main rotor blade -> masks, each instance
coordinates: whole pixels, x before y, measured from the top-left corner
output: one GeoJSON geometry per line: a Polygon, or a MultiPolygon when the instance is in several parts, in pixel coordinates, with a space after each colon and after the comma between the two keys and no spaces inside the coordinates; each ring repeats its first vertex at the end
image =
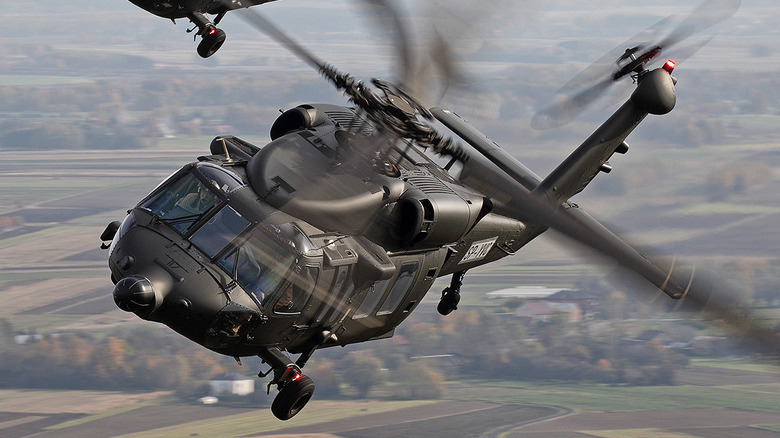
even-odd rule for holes
{"type": "Polygon", "coordinates": [[[396,7],[394,2],[383,0],[361,0],[367,5],[370,12],[370,19],[375,23],[386,28],[393,36],[397,59],[396,63],[399,67],[396,74],[396,80],[406,88],[410,92],[415,93],[420,91],[412,86],[412,81],[416,68],[417,62],[415,50],[412,44],[409,30],[396,7]]]}
{"type": "Polygon", "coordinates": [[[464,48],[478,46],[482,38],[477,34],[496,28],[496,21],[508,21],[509,15],[520,6],[525,12],[532,4],[527,0],[496,0],[487,4],[476,3],[470,0],[454,0],[422,2],[390,0],[358,0],[365,8],[372,24],[377,24],[393,36],[393,45],[396,49],[395,80],[408,92],[428,107],[441,105],[443,99],[459,102],[467,102],[460,111],[468,111],[473,107],[494,106],[498,112],[496,98],[487,98],[483,87],[476,83],[475,76],[467,72],[462,57],[464,48]]]}
{"type": "Polygon", "coordinates": [[[669,312],[684,312],[688,314],[698,313],[707,319],[718,323],[727,330],[730,338],[738,343],[746,346],[752,351],[769,356],[780,357],[780,332],[768,322],[758,318],[745,301],[744,294],[740,292],[740,285],[712,273],[699,269],[692,273],[693,279],[688,292],[682,299],[675,303],[669,303],[669,312]]]}
{"type": "Polygon", "coordinates": [[[578,243],[595,250],[607,259],[613,261],[644,278],[668,295],[678,300],[668,303],[675,311],[700,312],[711,320],[718,321],[743,343],[749,345],[752,350],[767,355],[780,355],[780,336],[774,328],[754,318],[747,307],[740,299],[739,287],[702,270],[682,269],[677,265],[663,266],[658,260],[674,258],[665,256],[659,251],[653,251],[653,260],[643,255],[617,235],[578,208],[565,206],[555,207],[544,199],[518,187],[514,191],[514,197],[503,206],[512,211],[515,218],[549,227],[578,243]]]}
{"type": "Polygon", "coordinates": [[[394,37],[393,45],[396,49],[396,79],[402,88],[427,106],[438,104],[451,86],[462,83],[464,76],[458,67],[454,52],[440,31],[438,24],[441,14],[416,20],[407,14],[403,15],[397,2],[386,0],[362,0],[369,8],[372,21],[387,28],[394,37]],[[422,22],[419,30],[412,25],[412,21],[422,22]]]}
{"type": "Polygon", "coordinates": [[[320,71],[327,69],[327,64],[303,46],[292,39],[287,34],[258,12],[253,9],[246,8],[235,12],[241,16],[244,20],[251,24],[257,29],[264,33],[276,41],[300,59],[320,71]]]}

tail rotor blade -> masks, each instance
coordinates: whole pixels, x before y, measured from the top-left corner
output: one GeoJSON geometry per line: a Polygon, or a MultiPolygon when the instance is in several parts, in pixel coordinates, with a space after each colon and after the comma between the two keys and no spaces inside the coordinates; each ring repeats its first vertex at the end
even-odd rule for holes
{"type": "MultiPolygon", "coordinates": [[[[556,102],[538,112],[532,120],[532,127],[541,130],[562,126],[570,121],[593,103],[610,87],[612,83],[633,72],[635,67],[643,68],[687,39],[708,29],[724,21],[734,15],[741,4],[741,0],[704,0],[664,38],[657,42],[662,29],[669,25],[673,17],[668,17],[651,26],[609,52],[579,74],[556,92],[556,102]]],[[[691,56],[710,41],[711,37],[700,42],[678,49],[674,57],[675,62],[679,63],[691,56]]]]}
{"type": "Polygon", "coordinates": [[[556,103],[536,113],[532,118],[531,125],[534,129],[544,130],[562,126],[569,122],[588,107],[602,95],[613,83],[612,78],[608,77],[599,82],[573,95],[558,98],[556,103]]]}
{"type": "Polygon", "coordinates": [[[737,11],[741,4],[741,0],[705,0],[693,11],[665,38],[658,45],[663,48],[667,49],[688,38],[720,23],[733,16],[737,11]]]}

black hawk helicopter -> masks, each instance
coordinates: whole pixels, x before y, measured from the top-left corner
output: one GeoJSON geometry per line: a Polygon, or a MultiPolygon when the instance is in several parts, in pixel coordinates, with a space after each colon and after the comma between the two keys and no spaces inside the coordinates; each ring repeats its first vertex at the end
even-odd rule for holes
{"type": "MultiPolygon", "coordinates": [[[[314,382],[301,370],[317,349],[392,337],[395,328],[413,312],[438,277],[453,276],[442,294],[437,310],[444,316],[457,309],[465,271],[513,254],[551,227],[601,252],[642,276],[673,299],[712,300],[688,279],[680,280],[673,270],[661,269],[569,200],[601,172],[610,172],[609,157],[629,151],[625,139],[648,114],[668,114],[676,104],[674,61],[650,68],[662,52],[700,28],[701,10],[711,10],[713,0],[708,0],[660,43],[630,46],[611,65],[606,79],[596,81],[598,87],[630,76],[637,86],[625,103],[546,178],[538,176],[453,112],[442,108],[427,109],[402,88],[375,78],[371,87],[319,60],[256,12],[246,10],[241,15],[310,64],[347,96],[353,105],[305,104],[283,112],[271,126],[271,142],[261,148],[231,135],[212,140],[209,154],[179,169],[130,210],[124,221],[110,223],[101,237],[107,249],[116,305],[146,320],[159,322],[213,351],[237,358],[257,355],[271,368],[259,376],[274,375],[269,385],[279,388],[271,408],[274,416],[285,421],[298,413],[314,394],[314,382]],[[426,149],[451,159],[442,167],[425,154],[426,149]],[[436,119],[458,138],[446,137],[433,126],[436,119]],[[454,177],[451,166],[459,162],[463,169],[454,177]]],[[[580,106],[587,90],[539,114],[548,123],[561,115],[559,109],[580,106]]],[[[733,10],[721,11],[709,25],[733,15],[740,2],[728,1],[733,10]]]]}
{"type": "Polygon", "coordinates": [[[226,35],[224,31],[216,27],[228,11],[238,9],[245,8],[270,2],[275,0],[129,0],[135,5],[155,15],[175,21],[177,19],[186,18],[196,26],[187,32],[197,31],[196,36],[201,36],[201,41],[198,46],[197,53],[204,58],[212,56],[225,43],[226,35]],[[215,15],[214,20],[209,19],[205,15],[215,15]]]}

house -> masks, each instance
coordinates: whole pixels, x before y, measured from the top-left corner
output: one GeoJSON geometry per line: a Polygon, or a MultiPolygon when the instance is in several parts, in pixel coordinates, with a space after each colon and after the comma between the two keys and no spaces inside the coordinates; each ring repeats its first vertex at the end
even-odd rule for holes
{"type": "Polygon", "coordinates": [[[548,296],[545,300],[549,302],[572,303],[577,304],[584,314],[594,313],[600,309],[601,305],[599,298],[597,295],[585,291],[565,289],[548,296]]]}
{"type": "Polygon", "coordinates": [[[565,303],[542,301],[529,301],[517,308],[516,315],[521,318],[526,319],[533,323],[548,322],[554,314],[565,314],[569,322],[574,322],[582,320],[582,312],[580,307],[574,303],[565,303]]]}
{"type": "Polygon", "coordinates": [[[228,373],[215,377],[208,382],[213,394],[218,395],[222,394],[239,395],[247,395],[253,393],[255,389],[255,380],[237,373],[228,373]]]}
{"type": "Polygon", "coordinates": [[[520,286],[511,288],[503,289],[486,293],[486,297],[491,299],[519,298],[524,299],[533,299],[546,298],[559,293],[564,289],[556,289],[540,286],[520,286]]]}

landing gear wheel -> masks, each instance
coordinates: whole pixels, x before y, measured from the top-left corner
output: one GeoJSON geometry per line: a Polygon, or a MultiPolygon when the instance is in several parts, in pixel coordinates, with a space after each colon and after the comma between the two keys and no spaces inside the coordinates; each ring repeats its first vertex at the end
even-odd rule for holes
{"type": "Polygon", "coordinates": [[[437,306],[437,310],[440,314],[445,316],[451,313],[452,311],[457,310],[457,306],[460,300],[460,293],[448,287],[443,290],[442,297],[438,305],[437,306]]]}
{"type": "Polygon", "coordinates": [[[274,400],[271,407],[272,412],[279,420],[287,420],[299,413],[311,398],[314,392],[315,385],[312,379],[308,376],[302,375],[299,379],[291,381],[284,386],[274,400]]]}
{"type": "Polygon", "coordinates": [[[212,25],[207,25],[202,33],[202,40],[198,46],[197,51],[202,58],[207,58],[211,56],[222,46],[226,39],[226,35],[224,31],[212,25]]]}

